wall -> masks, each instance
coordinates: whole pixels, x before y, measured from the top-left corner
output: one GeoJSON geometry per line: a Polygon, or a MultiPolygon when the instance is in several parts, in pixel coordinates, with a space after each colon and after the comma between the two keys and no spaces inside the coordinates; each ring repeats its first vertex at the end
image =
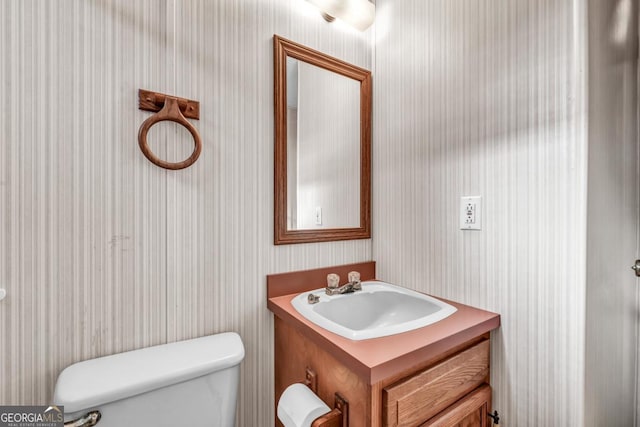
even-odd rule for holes
{"type": "MultiPolygon", "coordinates": [[[[371,259],[371,240],[274,247],[273,242],[273,82],[272,34],[276,33],[365,68],[371,68],[371,42],[369,33],[357,34],[326,23],[297,0],[188,1],[166,0],[62,0],[54,2],[26,1],[0,1],[0,94],[0,287],[7,288],[8,298],[0,303],[0,404],[49,403],[59,370],[74,362],[106,354],[229,330],[239,331],[247,349],[242,368],[238,426],[267,426],[273,416],[272,318],[266,307],[265,274],[367,260],[371,259]],[[143,158],[136,141],[138,127],[150,114],[137,109],[137,88],[156,90],[201,101],[201,119],[194,122],[204,140],[203,154],[193,167],[179,172],[159,169],[143,158]]],[[[173,161],[187,157],[192,147],[187,131],[165,123],[151,129],[149,138],[156,154],[173,161]]]]}
{"type": "Polygon", "coordinates": [[[503,326],[492,337],[492,379],[494,386],[494,406],[501,414],[501,424],[509,426],[582,426],[584,421],[586,178],[586,5],[581,2],[427,0],[378,0],[377,11],[374,86],[374,252],[380,278],[501,313],[503,326]],[[483,231],[459,231],[459,200],[462,195],[483,195],[483,231]]]}
{"type": "Polygon", "coordinates": [[[637,394],[637,382],[636,351],[638,343],[638,281],[629,267],[638,256],[640,180],[638,176],[639,159],[637,74],[638,70],[638,12],[637,1],[623,0],[604,2],[592,0],[589,5],[589,136],[587,264],[586,369],[585,389],[586,393],[586,425],[595,427],[605,425],[628,426],[637,425],[634,417],[637,394]]]}

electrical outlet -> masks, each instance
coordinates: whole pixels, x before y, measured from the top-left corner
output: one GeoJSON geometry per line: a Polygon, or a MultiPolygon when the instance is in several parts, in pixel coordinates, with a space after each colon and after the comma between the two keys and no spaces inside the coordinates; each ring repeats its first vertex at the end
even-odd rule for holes
{"type": "Polygon", "coordinates": [[[476,214],[475,216],[476,208],[476,204],[474,203],[469,202],[465,204],[465,216],[464,221],[465,219],[465,225],[472,225],[476,223],[476,214]]]}
{"type": "Polygon", "coordinates": [[[460,229],[465,230],[482,230],[482,196],[462,196],[460,202],[460,229]]]}

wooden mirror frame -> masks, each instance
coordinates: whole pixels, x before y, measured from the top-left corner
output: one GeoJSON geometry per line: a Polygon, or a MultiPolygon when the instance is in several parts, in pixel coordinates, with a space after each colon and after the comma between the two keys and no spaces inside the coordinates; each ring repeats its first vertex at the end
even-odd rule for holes
{"type": "Polygon", "coordinates": [[[274,201],[274,245],[286,244],[333,241],[371,238],[371,123],[372,81],[371,72],[299,44],[274,35],[274,94],[275,114],[274,201]],[[287,76],[286,60],[288,56],[339,74],[360,82],[360,226],[355,228],[338,228],[291,230],[287,228],[287,76]]]}

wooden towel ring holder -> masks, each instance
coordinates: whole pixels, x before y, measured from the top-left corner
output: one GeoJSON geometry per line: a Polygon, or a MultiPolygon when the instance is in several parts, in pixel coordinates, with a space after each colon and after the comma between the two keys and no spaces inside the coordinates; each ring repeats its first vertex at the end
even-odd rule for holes
{"type": "Polygon", "coordinates": [[[138,137],[139,146],[145,157],[157,166],[171,170],[177,170],[186,168],[192,165],[197,160],[201,153],[202,148],[202,144],[200,136],[197,130],[186,118],[199,119],[199,102],[170,96],[163,94],[139,89],[139,109],[157,112],[143,122],[139,130],[138,137]],[[194,149],[191,155],[186,159],[180,162],[167,162],[157,157],[150,149],[147,140],[147,135],[151,127],[155,124],[162,121],[172,121],[182,125],[190,132],[194,140],[194,149]]]}

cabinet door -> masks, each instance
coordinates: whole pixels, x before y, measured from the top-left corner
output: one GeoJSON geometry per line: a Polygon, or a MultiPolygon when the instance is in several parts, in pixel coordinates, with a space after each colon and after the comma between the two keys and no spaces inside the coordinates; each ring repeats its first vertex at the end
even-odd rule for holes
{"type": "Polygon", "coordinates": [[[491,389],[489,385],[484,385],[451,406],[422,425],[422,427],[490,427],[488,414],[491,409],[491,389]]]}
{"type": "Polygon", "coordinates": [[[489,380],[489,341],[485,340],[451,357],[428,369],[387,387],[383,391],[383,425],[388,427],[403,426],[417,426],[440,413],[489,380]]]}

